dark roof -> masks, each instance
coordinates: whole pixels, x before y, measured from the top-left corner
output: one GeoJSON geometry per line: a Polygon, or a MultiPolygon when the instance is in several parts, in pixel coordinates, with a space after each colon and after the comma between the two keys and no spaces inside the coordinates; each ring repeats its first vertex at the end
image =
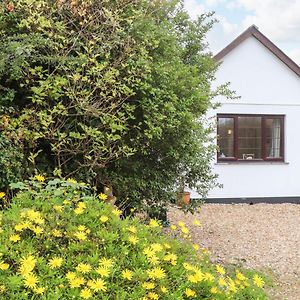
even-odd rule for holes
{"type": "Polygon", "coordinates": [[[250,27],[240,35],[227,46],[217,54],[215,55],[215,59],[219,61],[226,55],[240,44],[249,37],[253,36],[255,38],[278,58],[294,72],[300,77],[300,67],[272,42],[264,35],[261,33],[255,25],[253,25],[250,27]]]}

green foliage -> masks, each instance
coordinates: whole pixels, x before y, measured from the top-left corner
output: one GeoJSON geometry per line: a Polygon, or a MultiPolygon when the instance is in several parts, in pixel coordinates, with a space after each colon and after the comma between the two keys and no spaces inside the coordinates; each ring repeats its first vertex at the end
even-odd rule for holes
{"type": "Polygon", "coordinates": [[[35,176],[35,180],[18,184],[17,188],[22,190],[13,199],[11,207],[0,213],[0,299],[54,299],[129,299],[133,300],[142,299],[220,299],[267,299],[263,290],[257,286],[264,285],[259,276],[254,283],[255,274],[248,277],[237,270],[230,274],[222,267],[211,264],[203,249],[195,250],[189,241],[181,242],[162,233],[159,224],[156,220],[150,220],[148,225],[142,224],[136,219],[120,219],[118,210],[93,195],[93,190],[86,185],[72,180],[65,181],[54,179],[45,184],[43,176],[35,176]]]}
{"type": "Polygon", "coordinates": [[[196,189],[203,197],[215,183],[215,177],[209,169],[214,150],[210,140],[211,125],[203,118],[215,95],[228,93],[225,86],[212,90],[211,83],[217,66],[206,46],[205,35],[213,25],[212,14],[201,15],[197,21],[191,20],[179,0],[165,1],[120,1],[20,0],[10,5],[4,0],[0,5],[0,106],[13,109],[9,116],[5,134],[24,146],[24,152],[30,160],[27,176],[31,176],[35,168],[44,173],[70,176],[96,184],[100,188],[104,185],[112,185],[119,200],[128,204],[151,207],[159,202],[159,206],[164,207],[174,198],[175,190],[184,185],[196,189]]]}
{"type": "Polygon", "coordinates": [[[8,187],[9,183],[12,182],[18,181],[22,179],[23,171],[23,149],[17,144],[13,142],[0,133],[0,191],[8,187]]]}

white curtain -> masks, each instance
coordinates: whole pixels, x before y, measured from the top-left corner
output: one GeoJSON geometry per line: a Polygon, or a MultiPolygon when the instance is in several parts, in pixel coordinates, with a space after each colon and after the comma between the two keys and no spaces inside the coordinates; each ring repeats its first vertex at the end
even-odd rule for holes
{"type": "Polygon", "coordinates": [[[280,157],[280,119],[272,119],[272,123],[270,124],[271,136],[271,142],[269,152],[269,157],[280,157]]]}

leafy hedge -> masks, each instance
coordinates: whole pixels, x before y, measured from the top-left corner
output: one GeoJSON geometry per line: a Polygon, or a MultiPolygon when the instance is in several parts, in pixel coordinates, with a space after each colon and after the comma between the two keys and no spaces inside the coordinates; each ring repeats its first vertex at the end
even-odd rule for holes
{"type": "MultiPolygon", "coordinates": [[[[264,282],[257,274],[251,279],[238,270],[230,274],[222,267],[211,264],[203,250],[192,247],[191,242],[183,243],[161,233],[161,228],[158,221],[152,220],[146,225],[135,219],[121,219],[119,209],[105,202],[106,197],[103,193],[98,196],[93,195],[93,190],[84,184],[72,180],[62,181],[58,179],[51,180],[46,184],[42,176],[36,176],[34,181],[12,185],[20,190],[14,198],[11,206],[0,214],[1,225],[0,242],[0,299],[7,299],[132,299],[235,299],[267,299],[262,287],[264,282]]],[[[185,226],[181,224],[183,234],[187,233],[185,226]]],[[[0,198],[5,199],[5,194],[1,193],[0,198]]]]}

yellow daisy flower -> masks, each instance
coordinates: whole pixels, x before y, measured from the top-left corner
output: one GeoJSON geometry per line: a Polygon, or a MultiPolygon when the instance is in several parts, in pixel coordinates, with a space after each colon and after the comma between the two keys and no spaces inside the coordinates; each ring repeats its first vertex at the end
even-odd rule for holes
{"type": "Polygon", "coordinates": [[[35,277],[37,276],[33,274],[30,274],[26,275],[26,276],[24,280],[24,286],[28,288],[34,289],[36,286],[36,285],[39,281],[37,277],[35,277]]]}
{"type": "Polygon", "coordinates": [[[83,299],[88,299],[92,297],[92,293],[90,289],[88,288],[83,288],[85,289],[81,290],[80,295],[83,299]]]}
{"type": "Polygon", "coordinates": [[[90,272],[92,268],[90,264],[81,263],[77,265],[76,270],[77,271],[83,273],[88,273],[90,272]]]}
{"type": "Polygon", "coordinates": [[[131,280],[132,280],[133,275],[132,271],[131,271],[127,269],[126,269],[122,271],[122,278],[130,281],[131,280]]]}
{"type": "Polygon", "coordinates": [[[103,223],[105,223],[110,219],[105,215],[104,215],[100,217],[100,221],[103,223]]]}
{"type": "Polygon", "coordinates": [[[52,269],[59,268],[62,264],[63,263],[63,259],[59,257],[55,257],[51,259],[50,259],[48,263],[49,267],[52,269]]]}
{"type": "Polygon", "coordinates": [[[16,234],[17,235],[11,235],[9,239],[9,240],[13,242],[17,242],[21,240],[21,239],[20,235],[16,234]]]}

